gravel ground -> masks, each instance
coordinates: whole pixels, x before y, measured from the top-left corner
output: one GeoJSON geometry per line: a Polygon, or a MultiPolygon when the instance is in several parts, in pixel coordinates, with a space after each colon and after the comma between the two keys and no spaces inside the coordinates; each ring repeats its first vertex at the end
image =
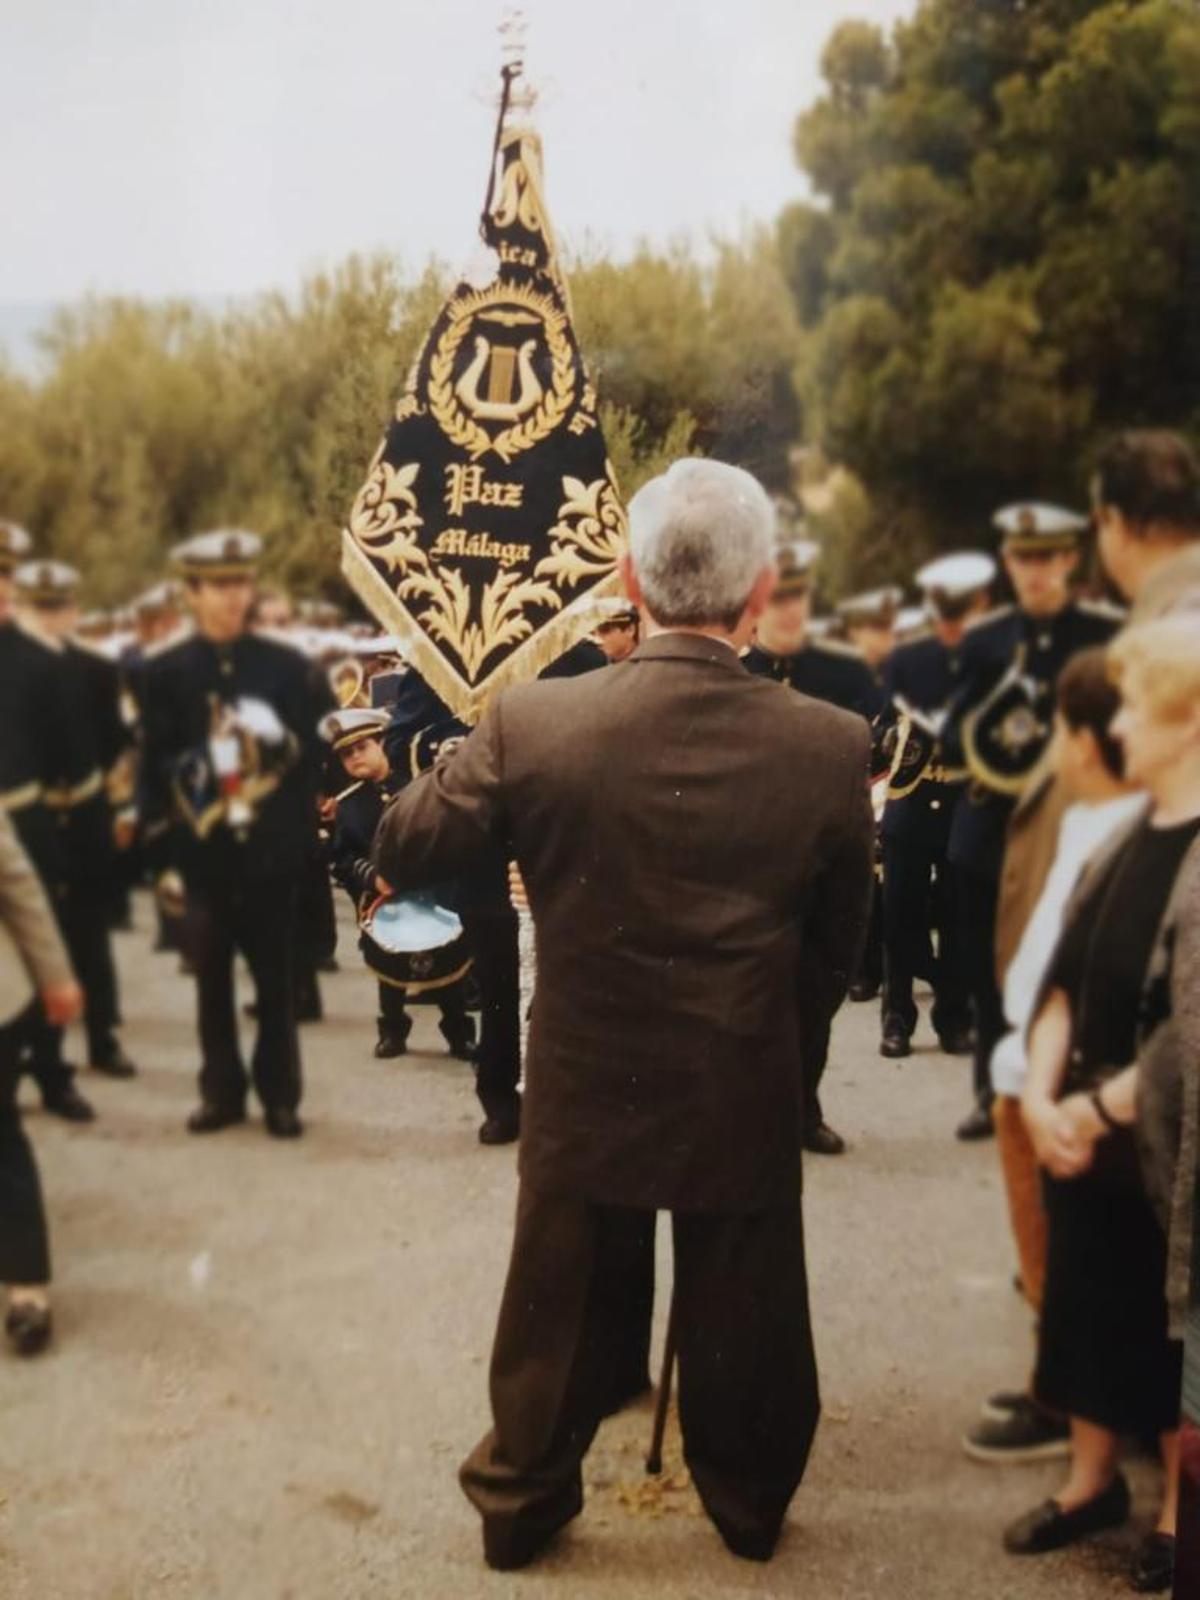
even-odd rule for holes
{"type": "Polygon", "coordinates": [[[297,1146],[268,1141],[257,1123],[202,1141],[185,1135],[195,1064],[191,990],[170,957],[148,955],[149,906],[139,903],[137,930],[118,937],[129,1048],[143,1069],[132,1083],[85,1078],[101,1120],[82,1130],[30,1113],[49,1198],[57,1275],[57,1347],[35,1364],[0,1356],[0,1596],[7,1600],[390,1600],[400,1597],[520,1597],[557,1592],[588,1598],[792,1596],[1091,1600],[1126,1593],[1123,1565],[1152,1508],[1158,1477],[1151,1463],[1133,1462],[1138,1525],[1087,1549],[1024,1562],[1003,1555],[1000,1528],[1056,1488],[1060,1468],[983,1469],[964,1458],[958,1440],[986,1392],[1019,1379],[1030,1357],[1029,1320],[1016,1293],[994,1151],[957,1145],[950,1132],[964,1105],[968,1067],[925,1048],[898,1066],[877,1057],[874,1007],[849,1007],[838,1020],[826,1112],[853,1145],[845,1159],[808,1162],[807,1222],[825,1412],[812,1462],[775,1561],[762,1569],[732,1559],[697,1510],[678,1464],[664,1487],[648,1493],[640,1462],[651,1421],[648,1403],[606,1424],[589,1459],[587,1510],[541,1565],[522,1575],[489,1575],[480,1558],[477,1520],[455,1485],[456,1464],[486,1425],[486,1359],[506,1261],[515,1188],[513,1151],[481,1149],[468,1069],[444,1058],[434,1024],[420,1016],[409,1057],[395,1064],[371,1059],[373,996],[344,927],[341,973],[324,980],[327,1022],[304,1030],[309,1135],[297,1146]]]}

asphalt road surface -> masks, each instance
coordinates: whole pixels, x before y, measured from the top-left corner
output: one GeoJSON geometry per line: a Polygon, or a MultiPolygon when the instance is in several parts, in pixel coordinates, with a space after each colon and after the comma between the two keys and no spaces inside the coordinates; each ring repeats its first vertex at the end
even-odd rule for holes
{"type": "MultiPolygon", "coordinates": [[[[640,1465],[651,1421],[649,1402],[605,1424],[588,1461],[586,1510],[546,1559],[523,1575],[491,1575],[481,1561],[477,1518],[456,1487],[456,1465],[487,1424],[486,1362],[506,1262],[515,1189],[513,1149],[481,1149],[469,1069],[444,1057],[434,1022],[420,1012],[410,1056],[392,1064],[372,1060],[374,995],[343,926],[340,973],[323,980],[328,1020],[303,1032],[309,1133],[299,1145],[268,1141],[259,1123],[201,1140],[184,1133],[196,1062],[191,987],[170,956],[149,954],[149,905],[139,903],[136,931],[118,936],[128,1048],[143,1070],[128,1084],[82,1076],[101,1116],[93,1127],[69,1128],[33,1110],[28,1120],[48,1192],[56,1267],[57,1346],[32,1364],[0,1353],[0,1597],[16,1600],[374,1600],[568,1595],[602,1600],[769,1596],[846,1600],[1072,1600],[1126,1594],[1124,1566],[1151,1513],[1159,1479],[1152,1462],[1133,1461],[1136,1525],[1085,1549],[1024,1561],[1005,1556],[998,1538],[1005,1523],[1055,1490],[1060,1467],[984,1468],[967,1461],[958,1442],[986,1393],[1020,1381],[1031,1357],[1030,1320],[1016,1292],[994,1149],[957,1145],[951,1131],[966,1104],[968,1064],[939,1056],[923,1023],[917,1054],[901,1065],[877,1057],[875,1007],[848,1007],[837,1024],[825,1109],[853,1146],[846,1158],[808,1161],[806,1207],[814,1315],[825,1408],[812,1461],[775,1560],[762,1568],[732,1558],[699,1512],[673,1446],[664,1483],[648,1484],[640,1465]]],[[[660,1227],[660,1284],[670,1282],[668,1229],[660,1227]]]]}

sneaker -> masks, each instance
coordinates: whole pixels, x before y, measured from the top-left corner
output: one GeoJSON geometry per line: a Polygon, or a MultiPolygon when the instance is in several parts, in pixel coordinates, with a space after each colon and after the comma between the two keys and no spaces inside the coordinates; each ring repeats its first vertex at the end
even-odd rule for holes
{"type": "Polygon", "coordinates": [[[1004,1421],[1013,1412],[1029,1404],[1031,1398],[1028,1391],[1002,1391],[988,1397],[980,1409],[981,1418],[985,1420],[1004,1421]]]}
{"type": "Polygon", "coordinates": [[[991,1418],[982,1421],[963,1439],[963,1449],[972,1460],[988,1464],[1022,1464],[1069,1457],[1071,1448],[1069,1424],[1048,1415],[1026,1397],[1022,1397],[1021,1403],[1007,1412],[1002,1420],[991,1418]]]}

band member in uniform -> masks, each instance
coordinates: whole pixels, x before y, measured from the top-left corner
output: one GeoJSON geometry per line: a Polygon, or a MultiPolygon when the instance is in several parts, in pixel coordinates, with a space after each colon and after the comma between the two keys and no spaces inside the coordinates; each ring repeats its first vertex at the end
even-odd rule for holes
{"type": "MultiPolygon", "coordinates": [[[[773,679],[814,698],[856,713],[870,723],[879,709],[880,691],[868,667],[856,651],[844,644],[810,636],[812,581],[819,548],[813,541],[799,540],[776,547],[778,580],[766,610],[758,622],[755,641],[743,655],[743,665],[754,675],[773,679]]],[[[845,1149],[845,1140],[826,1123],[818,1093],[827,1064],[832,1016],[806,1010],[801,1037],[806,1093],[804,1147],[815,1154],[840,1155],[845,1149]]],[[[797,981],[802,993],[808,981],[802,962],[797,981]]]]}
{"type": "Polygon", "coordinates": [[[948,854],[960,892],[959,936],[963,942],[972,994],[975,1037],[973,1107],[956,1132],[961,1139],[982,1139],[992,1135],[990,1059],[1006,1028],[995,961],[995,930],[1006,826],[1021,791],[1048,744],[1053,724],[1054,690],[1058,672],[1077,650],[1109,640],[1121,622],[1113,608],[1072,599],[1071,588],[1088,519],[1070,510],[1044,504],[1024,503],[1002,509],[994,519],[1003,536],[1002,559],[1017,598],[971,626],[961,646],[959,684],[951,703],[944,739],[948,764],[969,768],[969,778],[954,808],[948,854]]]}
{"type": "MultiPolygon", "coordinates": [[[[383,741],[390,719],[388,711],[366,708],[334,711],[326,715],[320,726],[321,736],[328,742],[352,784],[337,795],[331,851],[333,873],[338,884],[348,892],[357,913],[391,891],[375,871],[370,860],[373,842],[382,812],[409,779],[407,771],[398,781],[392,770],[383,741]]],[[[470,1061],[475,1045],[473,1024],[466,1009],[462,980],[441,984],[424,994],[412,994],[380,977],[378,985],[379,997],[378,1037],[374,1052],[378,1059],[393,1059],[406,1053],[412,1021],[406,1010],[406,1000],[428,1000],[438,1005],[441,1013],[440,1028],[451,1056],[470,1061]]],[[[452,892],[443,896],[447,903],[454,899],[452,892]]]]}
{"type": "MultiPolygon", "coordinates": [[[[838,603],[837,611],[845,629],[847,641],[863,660],[871,673],[876,689],[874,728],[878,730],[880,714],[885,704],[884,679],[887,663],[896,645],[896,633],[904,592],[894,585],[857,595],[838,603]]],[[[875,887],[869,924],[860,968],[849,990],[851,1001],[864,1002],[877,998],[883,981],[882,847],[877,836],[875,867],[875,887]]],[[[882,776],[882,762],[873,746],[872,775],[876,780],[882,776]]],[[[876,806],[877,821],[883,805],[881,799],[876,806]]],[[[882,789],[877,783],[873,783],[873,796],[882,789]]]]}
{"type": "MultiPolygon", "coordinates": [[[[0,717],[0,800],[58,915],[67,891],[65,843],[61,826],[46,797],[79,779],[78,765],[71,746],[72,717],[68,713],[59,658],[49,644],[12,616],[15,569],[31,548],[28,535],[14,523],[0,522],[0,717]]],[[[92,1121],[96,1112],[75,1086],[74,1071],[62,1057],[62,1026],[35,1005],[21,1018],[20,1060],[36,1081],[45,1109],[69,1121],[92,1121]]]]}
{"type": "Polygon", "coordinates": [[[117,826],[119,807],[133,798],[126,792],[128,736],[120,708],[120,671],[115,661],[73,636],[78,615],[79,572],[60,561],[35,561],[22,565],[15,574],[18,603],[32,630],[56,653],[64,713],[70,720],[70,744],[76,771],[44,797],[57,820],[64,854],[64,891],[56,904],[61,926],[85,999],[84,1020],[89,1063],[93,1069],[118,1079],[132,1076],[136,1070],[117,1037],[119,1014],[117,977],[111,942],[112,912],[120,884],[117,826]]]}
{"type": "Polygon", "coordinates": [[[295,648],[247,629],[261,540],[249,532],[223,530],[197,536],[177,549],[196,631],[150,659],[144,677],[146,828],[160,867],[178,869],[186,891],[186,943],[195,968],[202,1063],[199,1078],[201,1103],[188,1122],[189,1131],[202,1135],[244,1121],[247,1078],[239,1043],[233,976],[235,951],[245,955],[257,989],[257,1034],[252,1073],[269,1134],[282,1139],[300,1136],[301,1069],[293,990],[297,880],[312,846],[321,755],[316,726],[332,701],[323,678],[295,648]]]}
{"type": "Polygon", "coordinates": [[[958,1056],[971,1052],[970,993],[955,923],[955,895],[947,854],[951,822],[967,771],[946,766],[938,736],[958,680],[960,651],[970,618],[986,610],[988,591],[997,571],[994,560],[981,553],[959,553],[937,559],[919,570],[915,581],[924,594],[930,628],[925,635],[898,646],[886,664],[884,686],[886,701],[879,723],[890,756],[887,795],[881,827],[883,858],[884,991],[880,1054],[892,1059],[908,1056],[918,1014],[912,993],[917,975],[929,976],[934,992],[932,1023],[944,1052],[958,1056]]]}

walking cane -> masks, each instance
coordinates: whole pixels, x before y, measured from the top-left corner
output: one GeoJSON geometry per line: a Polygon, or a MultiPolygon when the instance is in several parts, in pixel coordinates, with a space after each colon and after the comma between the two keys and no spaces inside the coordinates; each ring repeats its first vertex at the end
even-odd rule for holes
{"type": "Polygon", "coordinates": [[[673,1291],[667,1325],[662,1364],[650,1449],[645,1461],[645,1469],[648,1475],[662,1475],[662,1454],[671,1393],[672,1377],[677,1355],[677,1302],[673,1291]]]}

